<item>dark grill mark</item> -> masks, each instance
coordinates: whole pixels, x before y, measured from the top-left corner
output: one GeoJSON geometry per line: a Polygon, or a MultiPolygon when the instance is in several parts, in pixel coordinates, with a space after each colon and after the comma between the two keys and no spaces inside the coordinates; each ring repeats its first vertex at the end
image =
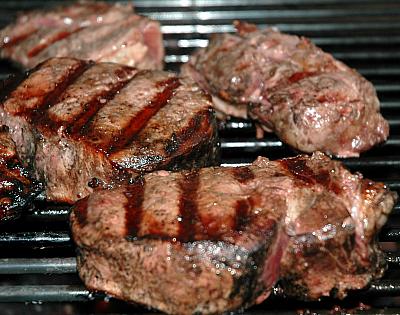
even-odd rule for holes
{"type": "Polygon", "coordinates": [[[128,185],[127,189],[124,194],[127,198],[127,202],[125,205],[125,218],[126,234],[125,234],[128,239],[131,239],[139,236],[140,227],[143,215],[143,210],[142,206],[144,198],[144,189],[145,183],[143,180],[134,184],[128,185]]]}
{"type": "Polygon", "coordinates": [[[87,215],[88,201],[88,197],[82,199],[75,204],[74,209],[73,211],[77,219],[79,225],[82,227],[87,224],[87,215]]]}
{"type": "Polygon", "coordinates": [[[130,121],[125,129],[121,131],[121,135],[114,138],[112,144],[105,143],[103,146],[104,149],[109,148],[108,152],[110,153],[115,152],[123,148],[134,139],[135,135],[144,127],[145,127],[147,123],[160,109],[166,105],[173,95],[175,91],[180,85],[179,78],[173,77],[161,82],[159,82],[155,85],[158,87],[164,87],[164,89],[160,92],[134,117],[130,121]]]}
{"type": "Polygon", "coordinates": [[[309,185],[314,185],[318,183],[323,186],[330,191],[335,192],[333,193],[338,194],[341,192],[341,188],[334,182],[332,181],[331,176],[327,170],[322,170],[316,174],[306,165],[306,160],[299,158],[292,159],[284,159],[280,161],[281,165],[283,166],[292,174],[297,178],[309,185]]]}
{"type": "Polygon", "coordinates": [[[304,71],[306,72],[299,72],[295,73],[288,78],[290,79],[288,79],[290,83],[295,83],[307,77],[308,77],[312,76],[316,74],[315,72],[310,72],[304,71]]]}
{"type": "Polygon", "coordinates": [[[34,46],[27,54],[28,57],[31,58],[36,56],[41,52],[56,42],[66,38],[73,34],[78,32],[82,30],[84,28],[82,27],[81,27],[74,30],[62,30],[52,38],[48,39],[45,43],[34,46]]]}
{"type": "Polygon", "coordinates": [[[252,171],[249,167],[239,167],[235,168],[231,168],[233,169],[231,171],[235,179],[236,180],[241,183],[244,184],[254,179],[255,177],[252,171]]]}
{"type": "Polygon", "coordinates": [[[249,215],[252,207],[251,204],[248,199],[239,199],[236,203],[235,211],[236,209],[235,225],[234,230],[237,231],[242,231],[250,220],[249,215]]]}
{"type": "Polygon", "coordinates": [[[300,158],[295,158],[293,159],[284,159],[280,161],[281,165],[282,165],[292,174],[297,178],[308,184],[315,184],[316,181],[314,177],[314,172],[306,165],[306,161],[300,158]]]}
{"type": "Polygon", "coordinates": [[[23,41],[32,35],[37,32],[37,29],[35,28],[31,30],[31,31],[21,35],[13,36],[9,42],[5,43],[2,44],[1,48],[4,49],[14,46],[23,41]]]}
{"type": "MultiPolygon", "coordinates": [[[[67,131],[72,135],[76,135],[74,136],[83,135],[88,131],[88,128],[85,128],[101,108],[106,105],[108,101],[112,100],[119,91],[127,85],[135,76],[131,78],[123,81],[119,81],[114,84],[110,86],[108,91],[103,91],[98,95],[90,102],[84,105],[82,112],[76,117],[75,116],[75,121],[71,124],[71,128],[67,131]],[[102,102],[100,100],[102,99],[107,100],[102,102]]],[[[128,72],[133,71],[133,68],[127,68],[121,69],[121,72],[128,72]]],[[[126,76],[121,73],[121,77],[126,76]]]]}
{"type": "Polygon", "coordinates": [[[199,184],[199,174],[198,169],[190,172],[183,175],[184,177],[180,183],[180,189],[181,193],[180,197],[179,208],[180,218],[178,239],[181,241],[186,242],[195,240],[196,234],[196,222],[199,222],[198,213],[197,196],[197,192],[199,184]]]}
{"type": "Polygon", "coordinates": [[[315,175],[316,182],[324,186],[329,190],[335,193],[336,194],[340,194],[342,190],[336,183],[331,180],[331,176],[327,170],[322,170],[321,172],[315,175]]]}
{"type": "Polygon", "coordinates": [[[94,64],[81,61],[79,65],[74,69],[69,72],[63,82],[57,86],[44,100],[36,109],[30,109],[28,108],[22,113],[28,116],[35,125],[52,126],[53,122],[49,118],[47,111],[50,107],[56,103],[61,94],[65,91],[67,87],[71,84],[85,71],[94,64]]]}

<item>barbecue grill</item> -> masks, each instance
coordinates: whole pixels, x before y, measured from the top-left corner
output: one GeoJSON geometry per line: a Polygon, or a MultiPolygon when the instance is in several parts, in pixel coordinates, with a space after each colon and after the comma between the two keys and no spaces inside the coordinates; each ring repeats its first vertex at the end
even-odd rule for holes
{"type": "MultiPolygon", "coordinates": [[[[387,142],[363,154],[359,159],[342,159],[351,170],[362,172],[366,177],[384,182],[393,190],[400,191],[400,1],[358,0],[134,0],[137,12],[161,21],[167,55],[164,61],[168,70],[177,71],[195,48],[207,46],[209,34],[233,31],[232,19],[241,19],[257,24],[261,27],[274,26],[285,32],[307,36],[323,49],[353,67],[375,84],[381,103],[381,111],[390,124],[391,135],[387,142]]],[[[107,314],[152,314],[151,310],[115,300],[101,293],[89,292],[83,285],[76,274],[75,253],[70,237],[68,222],[68,207],[61,205],[52,205],[38,199],[34,207],[18,221],[2,225],[0,231],[0,314],[7,314],[69,314],[86,313],[107,314]]],[[[277,286],[272,296],[262,304],[247,310],[244,314],[308,314],[319,313],[338,314],[352,312],[367,314],[400,314],[400,205],[397,205],[379,236],[382,247],[387,251],[389,268],[384,278],[374,283],[367,289],[352,293],[343,301],[325,299],[315,302],[299,302],[284,297],[277,286]]],[[[274,159],[298,154],[272,135],[268,135],[263,139],[256,139],[254,123],[246,120],[233,119],[219,123],[222,152],[222,160],[225,165],[236,165],[253,161],[259,154],[274,159]]],[[[18,11],[57,5],[67,1],[30,0],[26,1],[1,1],[0,28],[12,21],[18,11]]],[[[0,80],[19,70],[14,65],[0,60],[0,80]]]]}

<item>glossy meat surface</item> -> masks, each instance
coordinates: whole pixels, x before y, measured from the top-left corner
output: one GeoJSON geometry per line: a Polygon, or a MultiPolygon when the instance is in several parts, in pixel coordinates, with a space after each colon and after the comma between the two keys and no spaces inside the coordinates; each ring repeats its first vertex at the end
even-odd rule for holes
{"type": "Polygon", "coordinates": [[[188,63],[183,66],[182,73],[193,78],[206,90],[212,94],[215,108],[226,115],[246,118],[250,117],[258,121],[264,130],[275,132],[283,141],[297,149],[310,153],[317,150],[343,157],[357,156],[376,144],[386,140],[389,133],[389,125],[379,112],[379,102],[372,84],[355,71],[321,50],[305,38],[281,33],[274,29],[259,30],[254,26],[244,23],[237,23],[238,34],[217,34],[211,39],[208,47],[195,52],[188,63]]]}
{"type": "Polygon", "coordinates": [[[173,169],[197,167],[217,164],[219,153],[216,123],[210,100],[192,80],[182,79],[171,73],[160,71],[139,71],[135,68],[113,63],[96,63],[70,58],[53,58],[46,61],[30,72],[16,88],[11,91],[0,107],[0,120],[9,127],[19,153],[25,164],[34,168],[37,178],[45,182],[47,198],[54,201],[73,202],[89,194],[93,189],[87,184],[92,181],[98,185],[108,185],[120,180],[136,176],[141,173],[161,169],[173,169]]]}
{"type": "Polygon", "coordinates": [[[102,2],[78,2],[73,4],[45,10],[39,10],[21,14],[16,21],[0,31],[0,56],[17,62],[28,68],[30,68],[51,57],[71,57],[102,62],[114,62],[136,67],[140,69],[161,69],[163,64],[164,51],[159,23],[133,13],[133,7],[129,4],[109,4],[102,2]]]}
{"type": "Polygon", "coordinates": [[[259,303],[266,299],[279,279],[287,294],[313,299],[335,292],[340,297],[345,297],[347,290],[364,288],[371,280],[380,277],[385,269],[384,258],[375,241],[375,235],[385,222],[395,202],[396,194],[391,192],[382,184],[365,179],[359,174],[353,175],[338,162],[333,161],[321,153],[316,153],[312,157],[304,156],[273,161],[260,157],[250,166],[236,168],[228,167],[203,168],[199,170],[178,172],[159,171],[148,174],[133,184],[106,191],[97,191],[75,205],[71,214],[71,226],[74,239],[78,247],[78,266],[80,276],[89,288],[104,291],[121,299],[144,304],[171,314],[216,314],[259,303]]]}

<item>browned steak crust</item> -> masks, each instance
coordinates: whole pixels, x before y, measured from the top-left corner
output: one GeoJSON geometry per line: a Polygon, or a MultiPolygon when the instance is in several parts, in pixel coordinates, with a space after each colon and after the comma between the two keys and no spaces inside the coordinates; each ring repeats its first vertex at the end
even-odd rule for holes
{"type": "Polygon", "coordinates": [[[9,127],[22,159],[28,165],[34,168],[37,178],[45,182],[47,198],[54,201],[73,202],[85,196],[93,190],[87,183],[93,180],[99,184],[108,185],[119,180],[157,169],[171,169],[200,167],[217,163],[219,158],[219,149],[216,122],[209,98],[190,79],[182,79],[171,73],[160,71],[139,71],[134,68],[112,63],[94,63],[71,58],[52,58],[37,67],[8,95],[0,107],[0,120],[9,127]]]}
{"type": "Polygon", "coordinates": [[[71,214],[71,229],[78,248],[78,267],[80,276],[89,288],[103,291],[122,299],[144,304],[172,314],[216,314],[262,302],[269,294],[276,281],[280,278],[287,294],[314,299],[334,292],[342,298],[348,290],[363,288],[372,280],[380,277],[385,269],[384,259],[374,237],[384,223],[395,202],[396,194],[391,192],[382,184],[363,179],[359,174],[353,175],[338,162],[333,161],[318,152],[311,157],[303,156],[275,161],[259,158],[250,166],[237,168],[227,167],[204,168],[196,171],[171,172],[159,171],[148,174],[135,183],[110,190],[95,192],[75,205],[71,214]]]}
{"type": "Polygon", "coordinates": [[[256,120],[264,130],[276,133],[283,141],[297,149],[306,152],[322,151],[328,154],[344,157],[358,156],[362,152],[387,139],[389,132],[389,125],[379,112],[379,102],[373,85],[355,71],[321,50],[305,38],[281,33],[274,29],[259,30],[245,23],[237,23],[238,34],[220,34],[211,38],[208,47],[198,50],[182,68],[182,74],[191,77],[212,95],[215,108],[229,116],[250,117],[256,120]]]}
{"type": "Polygon", "coordinates": [[[42,10],[31,11],[20,15],[15,22],[0,31],[0,56],[17,62],[28,68],[34,67],[39,63],[51,57],[73,57],[83,59],[106,62],[114,62],[136,67],[140,69],[161,69],[163,64],[164,50],[159,22],[134,14],[132,4],[109,4],[102,2],[79,2],[73,4],[42,10]]]}

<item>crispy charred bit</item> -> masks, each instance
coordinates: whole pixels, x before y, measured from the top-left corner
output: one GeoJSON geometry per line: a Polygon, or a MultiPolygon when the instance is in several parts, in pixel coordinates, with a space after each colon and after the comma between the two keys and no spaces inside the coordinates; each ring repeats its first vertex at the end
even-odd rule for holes
{"type": "Polygon", "coordinates": [[[214,106],[218,112],[230,116],[255,119],[266,132],[275,132],[280,139],[298,150],[310,153],[320,151],[342,157],[358,156],[362,152],[387,139],[389,132],[389,125],[379,112],[379,102],[373,85],[358,73],[319,48],[305,38],[281,33],[275,29],[258,30],[256,26],[241,22],[236,22],[237,34],[219,34],[212,37],[208,47],[199,49],[182,68],[182,74],[191,77],[212,95],[214,106]]]}
{"type": "Polygon", "coordinates": [[[10,88],[0,107],[0,121],[8,126],[24,164],[34,169],[36,178],[44,182],[48,200],[71,203],[89,194],[96,186],[109,187],[117,184],[121,181],[158,169],[186,169],[219,164],[219,144],[216,120],[209,97],[191,80],[178,77],[171,73],[161,71],[139,70],[135,68],[113,63],[96,63],[70,58],[52,58],[39,65],[18,84],[10,88]]]}
{"type": "Polygon", "coordinates": [[[163,170],[147,174],[132,183],[111,190],[97,191],[75,205],[70,218],[73,238],[78,247],[78,271],[86,286],[125,300],[146,305],[171,314],[216,314],[250,306],[265,300],[278,280],[286,294],[305,299],[316,299],[328,295],[343,298],[349,290],[360,289],[381,276],[385,269],[385,261],[374,237],[384,223],[398,196],[382,184],[365,179],[359,174],[352,174],[339,163],[320,153],[311,156],[300,156],[274,161],[260,157],[251,165],[244,167],[216,167],[174,172],[163,170]]]}
{"type": "Polygon", "coordinates": [[[0,222],[5,221],[19,217],[26,207],[28,207],[30,203],[42,190],[42,185],[30,177],[27,171],[21,164],[17,155],[14,142],[11,139],[8,133],[8,128],[5,126],[0,126],[0,222]]]}
{"type": "Polygon", "coordinates": [[[72,4],[43,10],[37,10],[20,14],[15,22],[0,30],[0,57],[9,59],[26,67],[31,68],[51,57],[71,57],[102,62],[116,62],[142,69],[161,69],[163,64],[164,50],[159,23],[142,16],[134,14],[132,4],[108,4],[104,2],[89,3],[84,1],[72,4]]]}

